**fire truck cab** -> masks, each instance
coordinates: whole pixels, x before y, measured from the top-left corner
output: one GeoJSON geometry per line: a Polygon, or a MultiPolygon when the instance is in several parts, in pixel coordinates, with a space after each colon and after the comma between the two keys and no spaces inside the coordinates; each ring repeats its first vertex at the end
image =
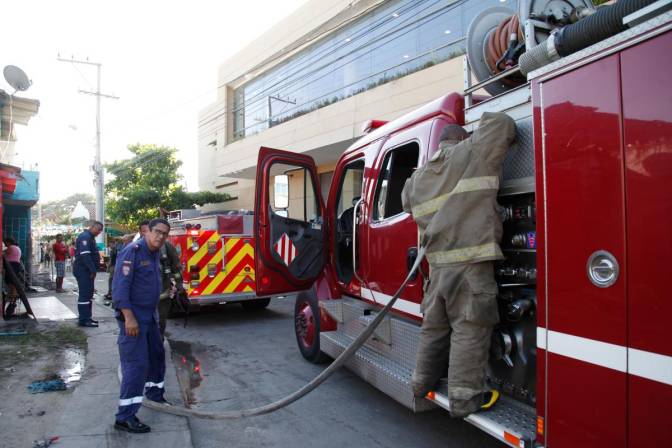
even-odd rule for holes
{"type": "Polygon", "coordinates": [[[179,255],[182,268],[183,286],[194,309],[204,305],[213,305],[232,302],[240,302],[243,307],[253,309],[267,307],[271,299],[264,297],[259,297],[256,293],[254,261],[255,253],[255,242],[252,234],[253,216],[248,212],[216,212],[204,214],[197,210],[178,210],[169,213],[169,220],[171,227],[169,238],[179,255]]]}
{"type": "MultiPolygon", "coordinates": [[[[666,323],[672,312],[669,280],[672,249],[672,93],[668,76],[672,69],[672,13],[666,11],[605,40],[530,73],[523,85],[478,102],[470,95],[483,85],[465,86],[466,97],[453,92],[389,123],[370,122],[371,131],[348,148],[338,161],[325,205],[314,161],[306,155],[262,147],[258,159],[254,230],[257,294],[265,295],[297,293],[295,312],[296,337],[300,351],[310,362],[339,355],[392,297],[413,264],[418,250],[418,231],[412,217],[401,209],[401,192],[407,178],[437,151],[442,128],[456,122],[472,132],[484,111],[503,111],[516,120],[517,137],[502,166],[499,197],[505,231],[501,246],[506,258],[496,266],[500,323],[493,332],[487,382],[503,394],[492,410],[473,414],[465,419],[510,446],[593,447],[671,446],[672,439],[672,341],[666,323]]],[[[415,412],[449,405],[444,383],[424,399],[415,400],[410,385],[422,315],[423,275],[419,272],[404,289],[391,314],[347,364],[355,373],[415,412]]]]}

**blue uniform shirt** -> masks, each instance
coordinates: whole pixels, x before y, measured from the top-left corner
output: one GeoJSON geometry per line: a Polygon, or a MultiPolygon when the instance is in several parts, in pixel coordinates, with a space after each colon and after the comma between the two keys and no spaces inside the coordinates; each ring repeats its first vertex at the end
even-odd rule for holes
{"type": "Polygon", "coordinates": [[[159,251],[150,252],[144,237],[136,242],[129,244],[123,248],[117,257],[112,287],[112,293],[114,306],[116,310],[131,309],[139,323],[147,323],[156,320],[155,314],[161,290],[161,279],[159,251]]]}
{"type": "Polygon", "coordinates": [[[75,270],[84,270],[91,274],[96,273],[97,269],[100,264],[100,255],[93,234],[87,229],[77,236],[75,248],[75,260],[73,265],[75,270]]]}

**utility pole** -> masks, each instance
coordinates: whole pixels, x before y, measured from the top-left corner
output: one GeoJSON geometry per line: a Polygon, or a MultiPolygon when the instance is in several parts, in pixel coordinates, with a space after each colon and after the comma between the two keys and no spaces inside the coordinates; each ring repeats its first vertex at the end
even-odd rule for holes
{"type": "Polygon", "coordinates": [[[270,95],[267,97],[268,127],[272,127],[272,101],[274,100],[294,105],[296,104],[296,100],[283,99],[279,95],[277,96],[270,95]]]}
{"type": "MultiPolygon", "coordinates": [[[[102,165],[101,154],[101,137],[100,124],[101,98],[118,99],[120,97],[101,93],[101,72],[102,64],[85,60],[66,59],[58,57],[57,61],[96,66],[97,72],[97,86],[95,92],[88,91],[79,89],[79,93],[96,96],[96,154],[93,168],[94,174],[94,185],[96,188],[96,218],[105,225],[104,185],[104,169],[102,165]]],[[[105,243],[104,233],[101,233],[96,239],[98,243],[105,243]]]]}

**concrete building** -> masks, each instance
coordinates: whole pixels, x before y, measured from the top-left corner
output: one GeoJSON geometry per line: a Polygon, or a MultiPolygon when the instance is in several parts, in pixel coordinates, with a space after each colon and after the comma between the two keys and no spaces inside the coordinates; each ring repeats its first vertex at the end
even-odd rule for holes
{"type": "Polygon", "coordinates": [[[471,19],[486,7],[504,4],[512,0],[311,0],[220,66],[218,77],[218,99],[199,114],[199,189],[227,193],[233,198],[217,208],[253,209],[254,183],[258,150],[263,146],[309,154],[318,162],[322,194],[326,197],[334,166],[344,149],[363,134],[362,127],[370,119],[391,120],[449,92],[463,90],[463,67],[461,55],[465,53],[465,36],[471,19]]]}

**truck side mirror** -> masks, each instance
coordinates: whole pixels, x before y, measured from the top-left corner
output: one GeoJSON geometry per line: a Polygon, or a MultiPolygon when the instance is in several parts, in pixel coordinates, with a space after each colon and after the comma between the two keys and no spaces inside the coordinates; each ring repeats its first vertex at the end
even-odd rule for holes
{"type": "Polygon", "coordinates": [[[288,175],[276,175],[274,178],[274,210],[283,209],[287,209],[289,205],[289,194],[288,175]]]}

